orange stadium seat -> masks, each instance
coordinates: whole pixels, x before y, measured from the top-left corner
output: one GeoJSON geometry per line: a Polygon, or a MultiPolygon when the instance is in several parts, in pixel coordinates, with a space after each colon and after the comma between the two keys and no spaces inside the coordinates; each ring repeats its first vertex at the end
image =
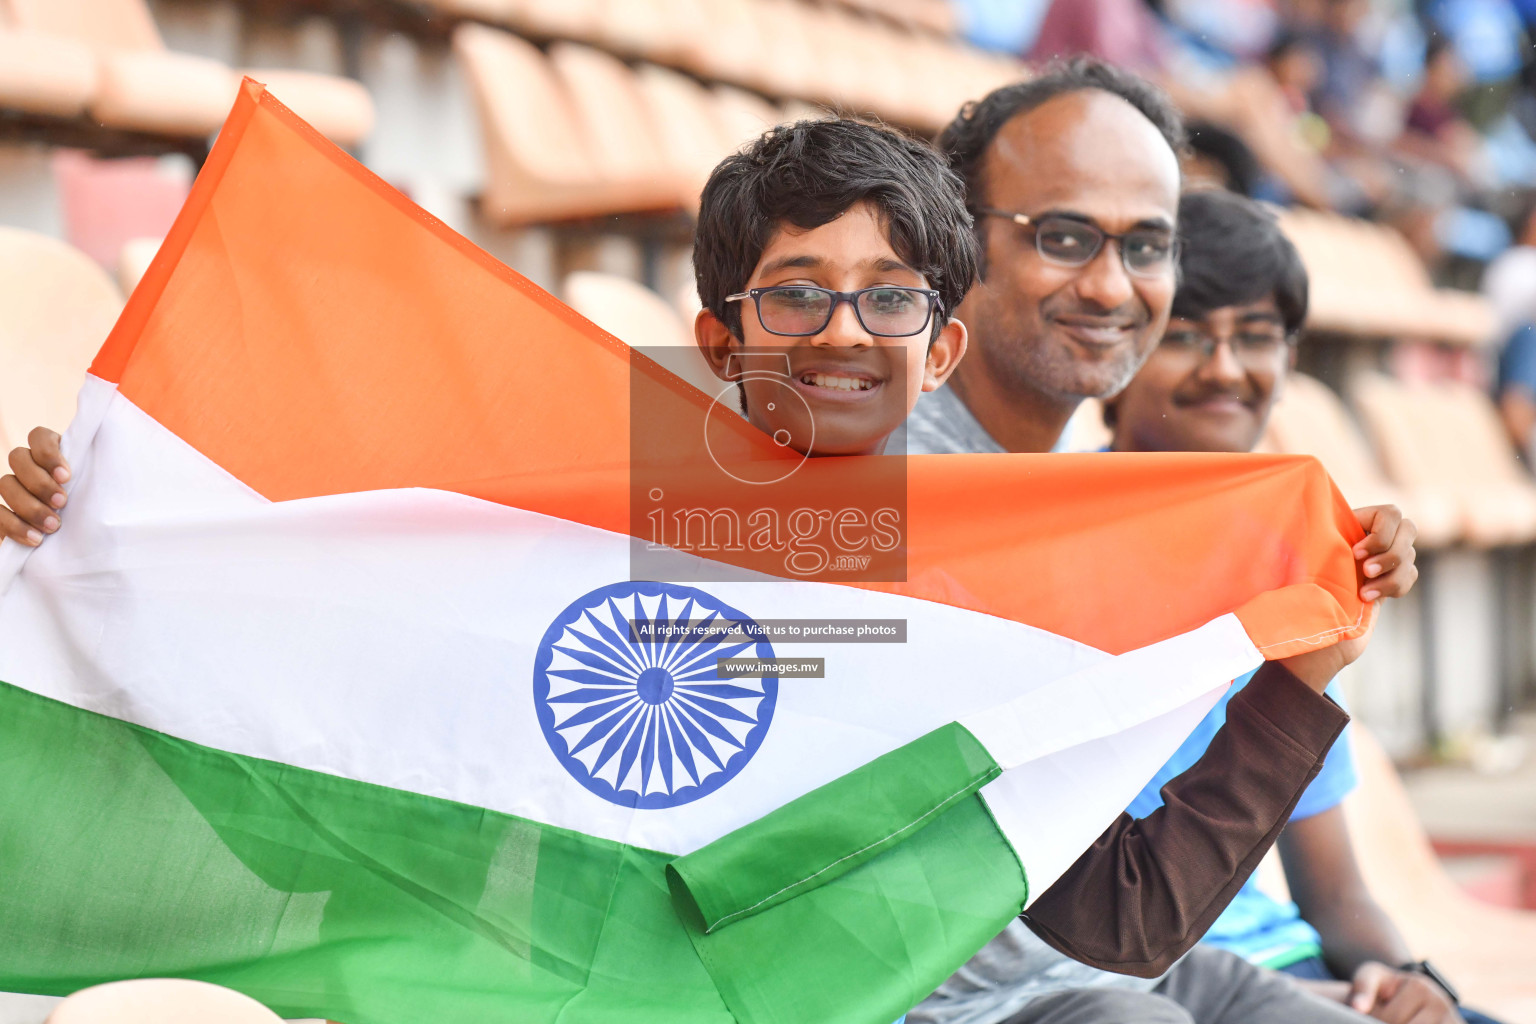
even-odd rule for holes
{"type": "Polygon", "coordinates": [[[29,113],[71,118],[82,114],[97,88],[98,76],[95,55],[89,47],[76,41],[18,27],[11,17],[4,0],[0,0],[0,107],[29,113]]]}
{"type": "Polygon", "coordinates": [[[687,76],[647,63],[635,73],[639,90],[645,101],[656,137],[673,172],[686,187],[689,207],[696,206],[699,192],[716,164],[734,149],[717,124],[719,114],[713,96],[700,84],[687,76]]]}
{"type": "Polygon", "coordinates": [[[1521,544],[1536,539],[1536,486],[1522,471],[1486,395],[1471,386],[1456,382],[1406,384],[1377,373],[1360,376],[1352,389],[1353,401],[1391,479],[1405,488],[1438,492],[1457,505],[1460,537],[1476,547],[1521,544]]]}
{"type": "Polygon", "coordinates": [[[455,28],[452,45],[477,103],[487,164],[481,211],[491,222],[503,225],[527,224],[621,213],[676,208],[680,202],[676,181],[610,177],[583,137],[579,110],[546,57],[528,42],[504,32],[468,22],[455,28]]]}
{"type": "Polygon", "coordinates": [[[650,357],[689,383],[713,397],[727,386],[715,376],[695,344],[691,323],[684,323],[674,308],[661,296],[640,284],[626,278],[594,272],[579,271],[567,276],[564,287],[565,299],[572,308],[630,346],[641,349],[650,357]]]}
{"type": "Polygon", "coordinates": [[[678,66],[703,78],[738,83],[751,83],[757,80],[757,73],[768,58],[762,40],[755,6],[751,0],[709,0],[707,21],[683,40],[677,59],[678,66]]]}
{"type": "Polygon", "coordinates": [[[674,206],[689,200],[689,183],[676,173],[661,145],[650,108],[632,71],[622,62],[608,53],[580,44],[561,42],[551,46],[548,59],[572,104],[597,171],[606,180],[672,191],[674,206]]]}
{"type": "Polygon", "coordinates": [[[1281,216],[1282,227],[1299,251],[1311,280],[1309,327],[1365,336],[1415,338],[1466,345],[1482,345],[1492,340],[1497,326],[1490,306],[1480,295],[1433,287],[1426,269],[1403,237],[1389,227],[1315,211],[1291,210],[1281,216]]]}
{"type": "MultiPolygon", "coordinates": [[[[240,75],[215,60],[166,50],[144,0],[0,0],[8,5],[11,21],[19,28],[84,45],[94,52],[97,63],[97,84],[87,107],[92,117],[110,127],[174,135],[203,136],[212,133],[224,121],[236,94],[240,75]]],[[[257,70],[251,74],[272,87],[273,93],[325,134],[344,145],[357,142],[372,128],[373,107],[366,91],[359,83],[327,75],[281,70],[257,70]]]]}
{"type": "Polygon", "coordinates": [[[445,14],[495,23],[512,23],[521,8],[521,0],[427,0],[429,6],[445,14]]]}
{"type": "Polygon", "coordinates": [[[130,295],[144,275],[163,241],[161,238],[143,237],[128,240],[121,248],[115,270],[117,283],[123,295],[130,295]]]}
{"type": "Polygon", "coordinates": [[[720,130],[732,149],[738,148],[784,120],[784,113],[762,98],[746,91],[726,85],[717,85],[711,89],[715,102],[720,130]]]}
{"type": "Polygon", "coordinates": [[[686,48],[688,38],[697,33],[706,33],[711,14],[709,0],[607,0],[599,27],[599,41],[605,47],[618,53],[636,56],[666,64],[677,62],[686,48]]]}
{"type": "Polygon", "coordinates": [[[1417,956],[1429,958],[1457,984],[1466,1004],[1512,1024],[1536,1024],[1536,976],[1530,969],[1531,950],[1536,949],[1536,914],[1476,902],[1458,887],[1439,862],[1394,767],[1376,739],[1357,722],[1353,730],[1352,745],[1360,786],[1345,800],[1344,807],[1361,872],[1377,901],[1383,906],[1417,956]]]}
{"type": "Polygon", "coordinates": [[[510,0],[509,9],[505,17],[509,24],[538,36],[586,41],[596,41],[600,36],[606,0],[510,0]]]}
{"type": "Polygon", "coordinates": [[[14,228],[0,227],[0,348],[0,452],[24,443],[29,429],[40,424],[64,426],[73,418],[76,397],[87,369],[123,307],[121,293],[101,267],[83,253],[56,239],[14,228]]]}
{"type": "Polygon", "coordinates": [[[1421,547],[1439,547],[1456,540],[1460,532],[1460,506],[1444,488],[1402,487],[1389,483],[1342,400],[1328,387],[1312,377],[1297,373],[1290,376],[1269,421],[1264,448],[1278,453],[1311,455],[1318,458],[1353,508],[1387,503],[1400,505],[1419,528],[1418,543],[1421,547]]]}
{"type": "Polygon", "coordinates": [[[205,1024],[216,1021],[220,1024],[279,1024],[281,1018],[251,998],[232,990],[203,982],[177,979],[140,979],[115,982],[84,989],[68,997],[55,1007],[44,1024],[205,1024]]]}

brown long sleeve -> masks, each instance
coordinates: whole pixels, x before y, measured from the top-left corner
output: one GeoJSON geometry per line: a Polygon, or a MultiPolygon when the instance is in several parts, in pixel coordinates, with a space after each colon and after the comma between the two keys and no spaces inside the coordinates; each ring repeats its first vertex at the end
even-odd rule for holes
{"type": "Polygon", "coordinates": [[[1228,704],[1226,721],[1197,763],[1162,787],[1164,806],[1140,821],[1124,814],[1052,885],[1022,915],[1033,931],[1056,950],[1097,968],[1145,977],[1159,976],[1202,937],[1267,853],[1349,718],[1342,709],[1274,662],[1266,662],[1228,704]]]}

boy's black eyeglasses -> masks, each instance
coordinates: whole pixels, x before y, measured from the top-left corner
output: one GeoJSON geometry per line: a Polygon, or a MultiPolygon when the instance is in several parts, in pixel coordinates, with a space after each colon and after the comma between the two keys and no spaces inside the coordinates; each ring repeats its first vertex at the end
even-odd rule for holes
{"type": "Polygon", "coordinates": [[[1098,254],[1107,240],[1117,242],[1122,263],[1127,273],[1140,277],[1161,277],[1171,272],[1178,258],[1178,240],[1171,230],[1140,228],[1121,234],[1112,234],[1089,222],[1066,216],[1047,214],[1036,219],[1024,214],[983,207],[980,214],[1007,219],[1033,232],[1037,251],[1043,260],[1057,265],[1076,268],[1088,265],[1098,254]]]}
{"type": "Polygon", "coordinates": [[[838,305],[845,302],[852,305],[859,323],[868,334],[880,337],[907,337],[923,332],[939,303],[939,292],[935,290],[892,286],[879,286],[846,292],[805,285],[787,285],[753,289],[725,297],[727,302],[753,300],[762,327],[771,334],[794,337],[817,335],[827,328],[838,305]]]}

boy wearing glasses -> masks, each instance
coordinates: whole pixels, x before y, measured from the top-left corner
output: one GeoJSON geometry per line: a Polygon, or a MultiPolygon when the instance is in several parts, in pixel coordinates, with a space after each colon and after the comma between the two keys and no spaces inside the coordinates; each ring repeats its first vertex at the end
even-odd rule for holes
{"type": "Polygon", "coordinates": [[[790,447],[812,455],[883,454],[890,436],[900,429],[918,395],[941,386],[966,351],[967,328],[952,316],[975,276],[976,247],[957,181],[931,149],[913,140],[854,121],[828,120],[774,129],[715,169],[702,195],[693,259],[703,308],[695,320],[696,341],[718,376],[739,384],[744,415],[759,429],[790,447]],[[804,401],[782,401],[785,383],[804,401]]]}

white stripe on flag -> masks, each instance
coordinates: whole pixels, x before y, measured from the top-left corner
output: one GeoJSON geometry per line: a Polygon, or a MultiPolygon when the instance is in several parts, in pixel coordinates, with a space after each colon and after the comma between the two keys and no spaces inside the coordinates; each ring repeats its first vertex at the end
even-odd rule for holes
{"type": "MultiPolygon", "coordinates": [[[[892,618],[909,620],[907,644],[779,645],[778,657],[826,657],[826,679],[783,679],[763,743],[741,773],[713,793],[677,807],[639,810],[607,801],[581,785],[553,754],[533,710],[532,667],[545,630],[574,599],[628,577],[628,537],[435,489],[405,489],[268,503],[102,383],[92,379],[82,396],[82,427],[99,415],[100,430],[70,436],[77,471],[66,529],[37,551],[0,601],[0,680],[213,747],[466,803],[665,852],[686,853],[795,797],[949,721],[985,712],[1052,681],[1119,660],[1081,644],[1012,621],[915,599],[820,583],[708,583],[699,589],[754,618],[892,618]]],[[[1135,794],[1204,712],[1179,688],[1181,710],[1108,739],[1075,732],[1077,747],[1010,771],[986,790],[995,813],[1028,862],[1033,892],[1055,862],[1074,857],[1119,810],[1089,796],[1103,786],[1104,765],[1135,794]]],[[[1124,662],[1142,674],[1116,692],[1150,696],[1141,714],[1162,714],[1188,660],[1176,645],[1124,662]]],[[[1023,712],[1053,742],[1104,700],[1073,689],[1023,712]]],[[[993,734],[1010,761],[1030,760],[1027,743],[993,734]]],[[[1213,695],[1241,666],[1207,678],[1213,695]]]]}

